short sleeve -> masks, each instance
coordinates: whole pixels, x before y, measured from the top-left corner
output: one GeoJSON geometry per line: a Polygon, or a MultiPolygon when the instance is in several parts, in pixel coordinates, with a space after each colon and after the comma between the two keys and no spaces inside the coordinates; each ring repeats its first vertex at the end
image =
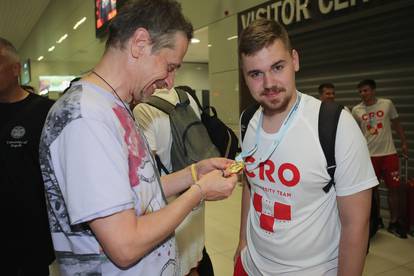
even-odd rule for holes
{"type": "Polygon", "coordinates": [[[56,174],[66,205],[72,225],[88,221],[128,209],[133,208],[134,204],[134,197],[129,180],[128,155],[124,150],[121,138],[117,136],[116,130],[110,130],[108,126],[99,121],[82,118],[73,121],[67,125],[61,134],[52,144],[52,161],[55,168],[56,174]]]}
{"type": "Polygon", "coordinates": [[[392,120],[398,118],[398,113],[395,107],[395,106],[391,100],[389,100],[389,109],[390,119],[392,120]]]}
{"type": "Polygon", "coordinates": [[[337,167],[335,173],[335,187],[338,196],[345,196],[357,193],[377,185],[379,184],[372,166],[366,141],[355,121],[348,112],[342,111],[338,125],[335,147],[335,151],[337,167]]]}

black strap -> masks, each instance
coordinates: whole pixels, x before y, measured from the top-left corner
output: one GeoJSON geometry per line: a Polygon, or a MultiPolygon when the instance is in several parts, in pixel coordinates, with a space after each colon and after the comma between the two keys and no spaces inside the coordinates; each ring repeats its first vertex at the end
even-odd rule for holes
{"type": "Polygon", "coordinates": [[[260,105],[259,104],[255,104],[250,106],[243,111],[241,115],[240,124],[241,137],[241,141],[243,141],[244,137],[248,127],[250,121],[253,116],[260,105]]]}
{"type": "Polygon", "coordinates": [[[156,154],[154,154],[154,155],[157,165],[159,173],[160,173],[160,175],[162,170],[166,175],[170,173],[168,170],[161,161],[160,157],[156,154]]]}
{"type": "Polygon", "coordinates": [[[322,102],[319,110],[318,129],[320,143],[324,153],[327,163],[327,170],[331,178],[328,184],[323,187],[323,189],[327,194],[331,187],[335,185],[334,176],[336,168],[335,153],[335,144],[337,128],[338,123],[339,119],[343,106],[334,102],[322,102]]]}

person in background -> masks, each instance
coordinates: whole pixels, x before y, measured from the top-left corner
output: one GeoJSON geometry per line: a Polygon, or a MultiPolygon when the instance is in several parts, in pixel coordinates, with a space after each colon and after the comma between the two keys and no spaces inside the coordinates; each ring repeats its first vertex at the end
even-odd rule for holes
{"type": "Polygon", "coordinates": [[[273,20],[259,19],[250,24],[239,36],[239,57],[243,75],[252,97],[261,105],[251,119],[244,137],[241,156],[245,157],[245,175],[249,184],[243,186],[241,220],[239,244],[235,254],[235,268],[234,275],[293,275],[297,276],[344,275],[362,275],[368,241],[368,230],[371,199],[371,187],[378,185],[369,157],[368,150],[362,135],[350,113],[342,111],[338,123],[335,148],[336,169],[334,178],[335,184],[327,190],[323,189],[331,180],[327,170],[327,163],[318,138],[318,112],[322,102],[296,90],[295,74],[299,69],[299,54],[292,47],[287,33],[283,26],[273,20]]]}
{"type": "Polygon", "coordinates": [[[331,83],[321,83],[323,84],[319,85],[318,90],[320,97],[319,97],[321,101],[326,101],[331,102],[335,101],[335,86],[331,83]]]}
{"type": "Polygon", "coordinates": [[[16,49],[8,40],[0,37],[0,157],[0,182],[2,186],[2,218],[3,222],[2,245],[4,251],[3,262],[7,268],[7,275],[30,276],[35,275],[44,276],[49,275],[49,266],[55,259],[47,215],[44,192],[44,187],[39,165],[39,140],[46,116],[54,101],[48,99],[27,91],[19,85],[19,76],[21,68],[20,59],[16,49]]]}
{"type": "Polygon", "coordinates": [[[172,87],[175,70],[179,68],[193,34],[193,26],[184,17],[179,3],[171,0],[137,0],[125,5],[111,22],[105,52],[96,66],[78,82],[74,82],[66,93],[54,104],[47,117],[40,144],[40,161],[45,187],[52,237],[61,275],[177,275],[178,265],[174,230],[194,208],[202,204],[204,200],[218,200],[230,196],[236,184],[237,176],[224,171],[233,161],[222,158],[213,158],[197,162],[178,172],[160,177],[148,145],[128,106],[130,101],[142,102],[152,94],[157,87],[172,87]],[[173,202],[167,205],[166,198],[186,190],[173,202]]]}
{"type": "MultiPolygon", "coordinates": [[[[335,88],[334,84],[330,83],[322,83],[318,88],[319,95],[319,99],[323,102],[334,102],[335,100],[335,88]]],[[[351,112],[349,108],[346,106],[344,106],[344,109],[349,112],[351,112]]]]}
{"type": "MultiPolygon", "coordinates": [[[[180,258],[180,276],[187,275],[197,275],[214,276],[212,264],[205,248],[204,223],[205,209],[203,204],[202,207],[192,211],[179,226],[176,231],[176,237],[180,258]]],[[[134,112],[135,117],[142,128],[149,144],[150,149],[159,157],[162,164],[169,173],[173,171],[173,161],[171,157],[172,136],[169,116],[162,111],[146,103],[140,103],[135,107],[134,112]]],[[[172,89],[158,89],[153,95],[165,100],[175,105],[180,101],[176,91],[173,87],[172,89]]],[[[193,97],[187,93],[190,103],[191,109],[200,119],[200,111],[193,97]]]]}
{"type": "MultiPolygon", "coordinates": [[[[392,233],[401,238],[407,238],[404,228],[399,221],[400,217],[399,195],[400,187],[400,175],[399,160],[392,136],[392,129],[396,132],[400,139],[401,143],[402,154],[406,159],[408,156],[408,150],[406,138],[398,116],[397,111],[393,103],[390,99],[380,98],[376,98],[376,81],[369,79],[361,81],[357,86],[362,102],[357,105],[352,109],[352,113],[359,125],[366,139],[372,162],[378,179],[383,179],[388,189],[388,201],[390,212],[390,222],[387,230],[392,233]]],[[[374,198],[377,208],[376,212],[378,217],[379,226],[383,228],[384,226],[380,213],[380,202],[378,188],[374,188],[374,198]]]]}

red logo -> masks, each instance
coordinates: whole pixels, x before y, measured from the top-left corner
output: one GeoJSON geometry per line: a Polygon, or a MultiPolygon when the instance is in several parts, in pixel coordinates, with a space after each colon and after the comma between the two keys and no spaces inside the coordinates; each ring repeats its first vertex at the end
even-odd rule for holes
{"type": "MultiPolygon", "coordinates": [[[[283,186],[291,187],[295,186],[299,183],[300,179],[300,173],[298,169],[294,164],[290,163],[284,163],[280,165],[277,169],[277,174],[275,173],[276,167],[272,160],[269,159],[264,162],[260,163],[258,168],[259,172],[259,179],[264,181],[268,181],[272,183],[276,183],[277,179],[283,186]],[[287,178],[287,175],[292,176],[287,178]]],[[[253,171],[249,171],[245,167],[245,172],[247,176],[251,178],[256,177],[256,175],[253,171]]],[[[255,162],[255,158],[251,156],[246,158],[246,164],[253,163],[255,162]]]]}

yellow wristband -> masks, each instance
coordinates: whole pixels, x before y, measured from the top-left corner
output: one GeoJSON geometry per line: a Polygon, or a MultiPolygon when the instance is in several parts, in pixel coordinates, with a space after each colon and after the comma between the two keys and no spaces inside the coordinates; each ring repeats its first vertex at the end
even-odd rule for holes
{"type": "Polygon", "coordinates": [[[194,184],[195,183],[199,180],[198,179],[197,174],[196,163],[193,163],[190,168],[191,168],[191,173],[194,184]]]}

